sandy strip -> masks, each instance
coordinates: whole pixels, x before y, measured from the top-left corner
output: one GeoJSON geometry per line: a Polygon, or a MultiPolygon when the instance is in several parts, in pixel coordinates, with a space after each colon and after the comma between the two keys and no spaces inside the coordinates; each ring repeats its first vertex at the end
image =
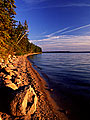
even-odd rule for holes
{"type": "MultiPolygon", "coordinates": [[[[1,85],[7,86],[13,89],[14,90],[18,89],[20,87],[27,85],[31,85],[31,86],[34,90],[37,97],[38,101],[36,105],[36,110],[33,115],[32,113],[31,120],[69,120],[68,119],[64,113],[60,112],[60,110],[55,101],[51,98],[49,88],[48,90],[48,86],[46,82],[40,75],[32,66],[32,65],[28,59],[27,57],[30,55],[33,55],[33,53],[28,54],[23,56],[18,56],[13,60],[14,59],[10,59],[10,63],[8,60],[7,63],[7,67],[5,68],[6,72],[6,73],[1,72],[1,79],[0,77],[1,82],[0,85],[3,86],[1,85]],[[7,72],[11,73],[9,74],[11,75],[6,75],[7,72]]],[[[14,117],[6,113],[8,112],[2,113],[4,112],[0,111],[0,119],[2,120],[6,119],[5,120],[30,120],[28,117],[28,119],[24,119],[24,117],[23,116],[19,117],[16,116],[15,119],[14,117]]],[[[34,54],[36,54],[35,52],[34,54]]],[[[2,94],[2,91],[1,92],[2,94]]]]}
{"type": "Polygon", "coordinates": [[[37,120],[38,117],[40,120],[68,120],[64,113],[63,113],[59,111],[59,108],[56,103],[52,98],[50,95],[50,93],[48,89],[47,91],[48,87],[48,86],[46,82],[34,68],[33,68],[31,63],[30,62],[27,58],[27,56],[25,56],[27,61],[27,69],[30,73],[32,79],[31,84],[35,90],[35,91],[38,96],[38,101],[37,110],[35,114],[33,115],[33,119],[36,120],[37,120]]]}

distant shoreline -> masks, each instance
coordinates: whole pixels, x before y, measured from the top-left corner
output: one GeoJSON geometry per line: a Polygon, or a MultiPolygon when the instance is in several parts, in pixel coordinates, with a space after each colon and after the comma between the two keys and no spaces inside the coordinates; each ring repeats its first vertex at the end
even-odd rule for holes
{"type": "Polygon", "coordinates": [[[41,53],[90,53],[90,51],[44,51],[41,53]]]}

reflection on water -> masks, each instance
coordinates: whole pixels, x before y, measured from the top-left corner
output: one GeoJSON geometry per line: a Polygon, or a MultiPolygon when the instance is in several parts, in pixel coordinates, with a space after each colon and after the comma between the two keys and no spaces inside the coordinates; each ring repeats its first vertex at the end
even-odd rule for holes
{"type": "MultiPolygon", "coordinates": [[[[86,117],[90,114],[88,110],[87,110],[90,106],[90,53],[44,53],[39,55],[30,56],[30,58],[34,63],[36,66],[37,64],[38,68],[41,68],[40,71],[48,76],[48,80],[49,86],[53,88],[54,90],[53,95],[54,93],[55,98],[60,105],[61,101],[63,101],[63,102],[66,107],[66,108],[71,107],[71,108],[75,115],[78,114],[80,115],[81,114],[80,118],[79,117],[76,119],[82,119],[81,118],[83,112],[86,117]],[[75,108],[76,110],[78,106],[78,110],[75,111],[75,108]],[[57,98],[58,95],[58,100],[57,98]],[[66,102],[69,101],[68,103],[66,102]],[[72,106],[71,104],[72,102],[72,106]],[[67,104],[69,105],[66,105],[67,104]]],[[[83,120],[85,118],[83,117],[82,117],[83,120]]],[[[89,117],[86,119],[89,120],[89,117]]],[[[73,118],[73,120],[75,119],[77,118],[73,118]]]]}

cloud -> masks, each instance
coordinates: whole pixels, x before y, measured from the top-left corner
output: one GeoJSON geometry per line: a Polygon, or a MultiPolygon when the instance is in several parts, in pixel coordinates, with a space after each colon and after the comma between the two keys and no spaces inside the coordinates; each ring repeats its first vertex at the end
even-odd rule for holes
{"type": "Polygon", "coordinates": [[[46,1],[48,0],[23,0],[24,2],[32,4],[36,4],[41,3],[46,1]]]}
{"type": "Polygon", "coordinates": [[[60,34],[62,34],[69,33],[75,31],[88,27],[90,27],[90,24],[89,24],[87,25],[86,25],[79,27],[76,28],[68,31],[66,31],[60,34]]]}
{"type": "Polygon", "coordinates": [[[59,6],[59,5],[56,7],[90,7],[90,3],[70,3],[72,4],[67,4],[59,6]]]}
{"type": "Polygon", "coordinates": [[[38,45],[42,47],[44,51],[45,50],[51,50],[55,49],[60,50],[59,48],[62,48],[62,50],[90,50],[90,35],[87,35],[87,32],[86,35],[69,35],[65,34],[68,33],[72,32],[88,27],[90,27],[90,24],[82,26],[69,30],[67,30],[71,27],[69,27],[62,29],[59,30],[50,34],[42,36],[44,37],[43,39],[33,40],[32,41],[33,43],[38,45]],[[60,35],[56,36],[57,33],[60,33],[60,35]]]}
{"type": "Polygon", "coordinates": [[[40,40],[32,40],[32,42],[34,42],[36,44],[40,45],[43,49],[44,50],[52,50],[57,49],[55,50],[60,50],[61,47],[63,51],[64,50],[90,50],[90,36],[85,35],[87,36],[81,35],[83,36],[68,35],[62,35],[58,36],[55,36],[48,38],[40,40]]]}
{"type": "MultiPolygon", "coordinates": [[[[61,4],[57,5],[56,3],[56,5],[52,5],[42,6],[38,7],[40,6],[35,7],[37,6],[33,7],[35,6],[33,6],[30,8],[25,9],[28,10],[38,9],[36,10],[40,9],[53,8],[59,8],[72,7],[90,7],[90,3],[79,3],[71,4],[73,3],[69,4],[61,4]]],[[[34,1],[34,0],[29,1],[27,0],[23,0],[27,2],[25,3],[36,4],[46,2],[48,0],[38,0],[34,1]]]]}
{"type": "Polygon", "coordinates": [[[45,31],[37,35],[35,34],[34,33],[31,37],[30,35],[30,39],[32,37],[33,39],[33,36],[35,40],[36,39],[45,38],[46,35],[44,35],[48,32],[45,31]]]}
{"type": "MultiPolygon", "coordinates": [[[[56,0],[56,4],[52,4],[51,0],[21,0],[23,1],[28,5],[24,6],[26,5],[23,6],[24,10],[24,11],[37,10],[41,9],[54,8],[59,8],[72,7],[90,7],[90,2],[88,3],[66,3],[68,4],[64,3],[60,2],[60,0],[58,3],[58,0],[56,0]],[[47,6],[46,4],[42,4],[44,3],[46,3],[44,2],[48,2],[47,6]],[[40,4],[40,3],[42,3],[41,7],[40,4]],[[26,7],[27,6],[29,7],[26,7]]],[[[23,9],[22,8],[22,10],[23,10],[23,9]]]]}
{"type": "Polygon", "coordinates": [[[46,35],[46,37],[50,37],[56,34],[56,33],[60,33],[70,28],[68,27],[61,29],[48,35],[46,35]]]}
{"type": "Polygon", "coordinates": [[[44,31],[46,32],[42,32],[41,35],[44,35],[48,32],[44,31]]]}
{"type": "MultiPolygon", "coordinates": [[[[62,36],[55,36],[55,34],[60,33],[62,35],[66,34],[67,33],[73,32],[84,28],[90,27],[90,24],[82,26],[70,30],[68,30],[70,27],[66,27],[66,28],[61,29],[57,31],[47,35],[44,35],[42,36],[43,33],[41,34],[41,37],[45,37],[50,39],[51,37],[56,39],[62,37],[62,36]]],[[[90,32],[86,33],[89,34],[90,32]]],[[[44,34],[45,34],[45,31],[44,34]]],[[[40,36],[39,36],[40,37],[40,36]]]]}
{"type": "MultiPolygon", "coordinates": [[[[34,38],[39,38],[40,40],[38,40],[38,41],[42,41],[42,39],[40,39],[40,38],[46,38],[46,40],[49,40],[49,39],[58,39],[58,38],[63,38],[63,34],[65,36],[66,33],[70,33],[70,32],[73,32],[81,29],[80,29],[87,28],[87,27],[90,27],[90,24],[78,27],[73,29],[74,29],[68,30],[70,27],[67,27],[59,30],[57,31],[47,35],[44,35],[46,32],[41,33],[40,35],[37,36],[37,35],[34,35],[34,38]],[[60,33],[60,36],[59,35],[58,36],[55,36],[55,34],[60,33]],[[47,39],[47,38],[49,38],[47,39]],[[61,36],[62,35],[62,36],[61,36]]],[[[86,34],[89,34],[90,32],[86,32],[86,34]]],[[[45,39],[44,39],[45,40],[45,39]]],[[[37,41],[37,40],[36,41],[37,41]]]]}

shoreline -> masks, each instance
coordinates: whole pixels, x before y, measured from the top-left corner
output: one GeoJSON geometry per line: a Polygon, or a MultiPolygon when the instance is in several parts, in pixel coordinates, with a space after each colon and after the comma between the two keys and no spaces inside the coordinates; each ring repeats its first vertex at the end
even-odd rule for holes
{"type": "MultiPolygon", "coordinates": [[[[82,120],[86,118],[87,118],[87,120],[89,119],[89,113],[88,109],[90,104],[89,105],[89,100],[90,99],[84,98],[84,96],[76,94],[72,94],[73,92],[69,94],[66,92],[66,94],[63,92],[59,93],[54,89],[54,91],[52,92],[50,92],[51,95],[54,100],[57,104],[58,105],[60,106],[60,111],[61,111],[66,114],[67,117],[68,115],[68,119],[73,120],[77,120],[75,119],[80,120],[82,120]],[[53,93],[54,92],[54,95],[53,93]],[[66,112],[68,113],[65,113],[66,112]]],[[[48,82],[50,86],[50,88],[54,88],[53,85],[51,84],[46,80],[47,84],[48,82]]],[[[38,64],[37,63],[37,62],[36,60],[37,67],[37,69],[40,64],[38,64]]],[[[43,67],[41,66],[40,67],[43,69],[43,67]]],[[[42,63],[44,60],[43,58],[43,60],[42,63]]],[[[42,76],[41,73],[40,75],[42,76]]],[[[89,96],[87,97],[89,98],[89,96]]]]}
{"type": "Polygon", "coordinates": [[[59,118],[62,120],[68,120],[65,114],[59,111],[60,108],[59,107],[52,97],[51,97],[50,93],[50,89],[48,87],[48,83],[44,80],[45,79],[41,77],[37,70],[34,69],[31,62],[29,61],[27,57],[31,55],[29,55],[26,57],[28,61],[26,62],[30,62],[29,63],[31,70],[31,74],[32,72],[31,76],[32,78],[36,78],[35,79],[38,84],[40,88],[40,89],[39,93],[41,91],[43,94],[45,98],[48,103],[48,104],[51,108],[53,112],[54,113],[55,113],[58,119],[59,120],[59,118]]]}
{"type": "MultiPolygon", "coordinates": [[[[48,86],[46,82],[40,75],[32,66],[31,62],[29,61],[27,57],[37,53],[31,53],[23,56],[18,56],[14,58],[8,58],[7,62],[3,66],[4,62],[0,63],[1,66],[0,71],[1,78],[0,79],[1,82],[0,83],[1,88],[0,90],[4,89],[4,91],[0,91],[1,96],[2,95],[1,93],[5,92],[5,94],[7,94],[7,90],[6,92],[5,90],[10,89],[8,94],[6,98],[2,96],[1,105],[3,100],[6,102],[7,99],[9,99],[9,103],[6,105],[12,108],[8,110],[5,105],[4,112],[2,111],[3,107],[4,106],[0,107],[0,119],[2,120],[6,119],[17,120],[17,119],[30,120],[30,119],[35,120],[39,119],[40,120],[68,120],[67,116],[63,113],[59,111],[59,107],[58,106],[52,97],[51,98],[50,92],[48,88],[48,86]],[[15,104],[20,104],[20,106],[16,106],[19,111],[19,113],[17,112],[16,108],[15,104]],[[20,101],[16,101],[17,97],[15,96],[19,95],[20,99],[20,101]],[[30,94],[33,95],[32,97],[33,101],[31,101],[29,99],[30,95],[30,94]],[[29,101],[32,103],[32,106],[28,104],[29,101]],[[12,110],[16,110],[13,114],[13,111],[12,110]],[[16,102],[17,103],[12,104],[14,103],[12,101],[16,102]],[[21,101],[23,101],[23,104],[21,104],[21,101]],[[18,115],[20,116],[15,115],[15,114],[20,114],[18,115]],[[26,94],[27,95],[22,96],[24,95],[22,94],[26,94]],[[32,92],[32,94],[30,92],[31,90],[32,92]],[[14,94],[14,98],[12,95],[14,94]],[[24,97],[25,100],[23,100],[23,98],[24,97]],[[10,112],[9,114],[8,112],[9,110],[10,112]],[[12,99],[11,98],[10,96],[12,96],[12,99]],[[23,105],[24,103],[24,107],[23,105]],[[5,110],[7,109],[7,111],[5,110]],[[14,117],[13,116],[14,113],[14,117]],[[34,100],[33,98],[34,97],[34,100]],[[26,111],[28,112],[25,112],[26,111]]],[[[3,103],[4,105],[4,102],[3,103]]]]}

